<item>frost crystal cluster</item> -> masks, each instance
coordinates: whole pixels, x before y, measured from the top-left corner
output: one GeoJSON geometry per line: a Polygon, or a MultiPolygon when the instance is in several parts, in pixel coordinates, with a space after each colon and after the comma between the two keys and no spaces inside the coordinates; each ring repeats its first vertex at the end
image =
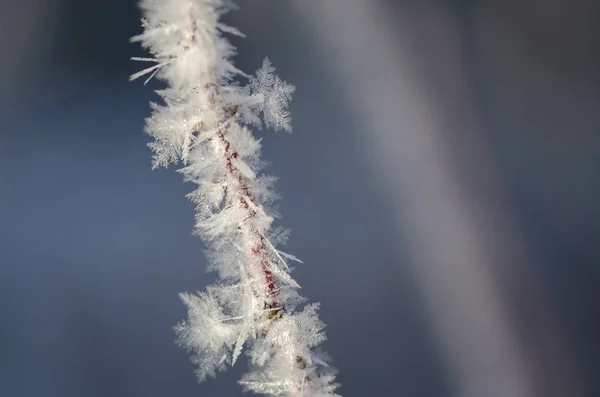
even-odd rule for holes
{"type": "Polygon", "coordinates": [[[247,390],[270,396],[335,396],[335,378],[323,355],[314,348],[325,340],[324,325],[317,317],[318,304],[302,305],[304,299],[296,292],[300,287],[290,276],[287,262],[296,258],[279,250],[277,246],[285,242],[286,232],[272,226],[274,216],[269,209],[276,197],[273,191],[274,178],[261,174],[260,145],[248,127],[265,125],[273,129],[292,130],[287,106],[295,87],[278,78],[268,58],[253,77],[235,68],[231,60],[236,50],[223,35],[242,35],[238,30],[219,22],[219,17],[234,6],[228,0],[142,0],[139,5],[143,12],[143,33],[131,39],[150,51],[151,57],[132,59],[149,63],[149,67],[133,75],[131,79],[145,77],[147,81],[154,77],[166,82],[166,88],[158,91],[163,103],[151,105],[153,111],[146,124],[146,131],[152,136],[153,168],[181,163],[179,172],[197,187],[188,196],[196,205],[195,231],[205,242],[211,269],[218,273],[219,281],[199,294],[180,294],[188,309],[188,319],[175,326],[179,343],[191,351],[201,381],[234,364],[244,349],[249,358],[250,370],[240,382],[247,390]]]}

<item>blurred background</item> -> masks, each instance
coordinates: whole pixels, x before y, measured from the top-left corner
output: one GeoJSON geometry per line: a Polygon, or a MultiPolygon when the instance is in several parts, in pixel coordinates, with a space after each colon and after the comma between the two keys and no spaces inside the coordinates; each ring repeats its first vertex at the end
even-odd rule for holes
{"type": "MultiPolygon", "coordinates": [[[[600,4],[591,0],[433,0],[419,3],[384,0],[257,0],[240,2],[241,8],[225,18],[249,36],[238,40],[237,66],[251,73],[269,55],[282,78],[298,86],[292,105],[294,134],[256,133],[264,139],[264,158],[279,181],[281,224],[293,230],[287,250],[305,261],[294,273],[310,300],[321,302],[329,339],[323,347],[333,355],[343,396],[600,396],[600,210],[600,4]]],[[[175,345],[172,326],[186,315],[177,292],[202,290],[215,276],[204,272],[203,242],[192,236],[193,205],[183,196],[191,190],[172,169],[152,171],[143,127],[155,89],[127,79],[141,67],[128,59],[144,53],[127,39],[140,32],[139,13],[134,0],[4,0],[0,2],[0,330],[0,396],[241,396],[236,380],[245,369],[244,362],[213,380],[197,385],[187,353],[175,345]]]]}

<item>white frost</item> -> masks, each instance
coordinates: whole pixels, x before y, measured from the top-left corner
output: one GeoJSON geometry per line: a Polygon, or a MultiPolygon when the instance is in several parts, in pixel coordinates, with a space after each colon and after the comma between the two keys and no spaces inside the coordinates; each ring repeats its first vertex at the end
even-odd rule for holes
{"type": "Polygon", "coordinates": [[[247,76],[230,62],[236,50],[222,34],[244,35],[236,29],[219,22],[219,17],[233,6],[229,0],[142,0],[139,5],[143,12],[143,33],[131,39],[140,43],[152,56],[132,59],[155,64],[132,75],[131,79],[148,76],[146,81],[154,77],[167,83],[167,87],[156,92],[163,101],[152,104],[152,115],[146,121],[146,132],[154,139],[149,145],[153,152],[153,168],[182,163],[181,175],[197,187],[188,196],[196,206],[195,232],[206,244],[210,269],[217,271],[220,280],[205,291],[195,294],[182,293],[181,297],[188,309],[188,318],[175,327],[179,343],[192,352],[200,381],[234,364],[244,347],[250,359],[250,372],[239,382],[248,390],[265,395],[314,397],[335,396],[336,383],[324,355],[313,349],[325,340],[324,325],[317,316],[318,303],[301,308],[304,299],[296,291],[301,287],[291,278],[286,260],[301,261],[294,256],[281,251],[276,247],[287,239],[286,231],[272,226],[276,215],[271,208],[277,196],[272,188],[275,178],[261,174],[260,145],[249,129],[251,125],[292,131],[288,105],[295,88],[278,77],[270,61],[266,58],[255,76],[247,76]]]}

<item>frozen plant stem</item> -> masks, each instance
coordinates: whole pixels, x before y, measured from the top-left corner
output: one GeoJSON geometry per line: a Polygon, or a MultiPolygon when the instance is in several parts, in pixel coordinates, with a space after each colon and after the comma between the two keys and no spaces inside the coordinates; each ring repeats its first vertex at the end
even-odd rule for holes
{"type": "Polygon", "coordinates": [[[210,268],[218,272],[219,280],[204,292],[194,294],[182,293],[181,297],[188,308],[188,318],[175,327],[179,343],[193,353],[193,361],[198,364],[197,374],[200,381],[235,363],[245,345],[251,369],[240,382],[246,390],[265,395],[306,397],[335,396],[335,377],[324,356],[314,348],[325,340],[324,325],[317,317],[318,303],[300,307],[304,300],[297,292],[300,287],[290,276],[286,259],[300,261],[276,247],[286,241],[287,232],[271,226],[274,220],[271,209],[276,196],[273,189],[274,178],[261,173],[260,145],[249,130],[251,126],[292,131],[287,105],[295,88],[277,77],[269,59],[265,60],[255,76],[246,75],[230,62],[236,50],[222,34],[243,35],[236,29],[219,22],[220,16],[232,8],[232,2],[227,0],[142,0],[139,5],[143,12],[143,33],[132,38],[149,51],[152,57],[131,59],[155,64],[131,76],[132,80],[147,75],[146,83],[154,77],[166,82],[167,87],[157,91],[164,104],[151,103],[152,115],[146,121],[146,130],[154,139],[149,145],[153,151],[153,168],[183,162],[180,173],[197,187],[188,196],[196,205],[195,233],[206,242],[210,268]]]}

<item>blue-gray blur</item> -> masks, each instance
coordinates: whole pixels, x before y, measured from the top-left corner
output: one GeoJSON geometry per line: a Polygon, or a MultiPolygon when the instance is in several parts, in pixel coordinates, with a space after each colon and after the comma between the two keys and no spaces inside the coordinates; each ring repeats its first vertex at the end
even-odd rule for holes
{"type": "MultiPolygon", "coordinates": [[[[214,277],[205,273],[201,241],[191,235],[194,209],[184,196],[190,189],[173,170],[151,171],[143,124],[154,89],[126,81],[139,66],[127,58],[142,55],[141,48],[126,41],[139,31],[139,14],[133,0],[23,0],[16,5],[0,4],[0,123],[0,396],[235,396],[243,394],[236,383],[245,363],[198,386],[187,353],[174,345],[171,327],[186,315],[176,293],[203,289],[214,277]]],[[[553,8],[537,0],[505,1],[501,7],[475,1],[435,5],[460,27],[461,53],[447,53],[435,46],[436,34],[424,14],[388,1],[389,13],[414,12],[424,19],[414,36],[415,54],[433,80],[444,82],[444,66],[427,60],[462,57],[469,94],[481,120],[490,158],[486,158],[499,172],[495,184],[508,198],[502,205],[509,210],[532,261],[523,264],[536,282],[513,280],[516,291],[511,296],[522,340],[529,341],[539,360],[554,361],[553,352],[542,343],[544,326],[535,322],[540,305],[564,342],[560,357],[568,357],[571,374],[586,396],[600,395],[600,341],[600,266],[598,200],[600,196],[600,90],[599,8],[591,1],[555,1],[553,8]]],[[[321,315],[330,338],[323,347],[333,356],[344,396],[455,396],[454,377],[442,358],[406,257],[398,254],[407,243],[392,224],[384,191],[361,145],[366,138],[334,80],[337,65],[325,64],[307,24],[286,1],[252,0],[227,18],[249,36],[239,41],[238,67],[249,72],[257,68],[264,56],[270,56],[281,77],[298,86],[292,105],[294,133],[290,135],[262,131],[265,159],[271,163],[270,172],[280,177],[282,224],[293,230],[287,250],[305,261],[294,273],[310,299],[322,302],[321,315]]],[[[437,87],[449,109],[455,107],[450,87],[437,87]]],[[[456,147],[455,153],[468,153],[469,147],[456,147]]]]}

